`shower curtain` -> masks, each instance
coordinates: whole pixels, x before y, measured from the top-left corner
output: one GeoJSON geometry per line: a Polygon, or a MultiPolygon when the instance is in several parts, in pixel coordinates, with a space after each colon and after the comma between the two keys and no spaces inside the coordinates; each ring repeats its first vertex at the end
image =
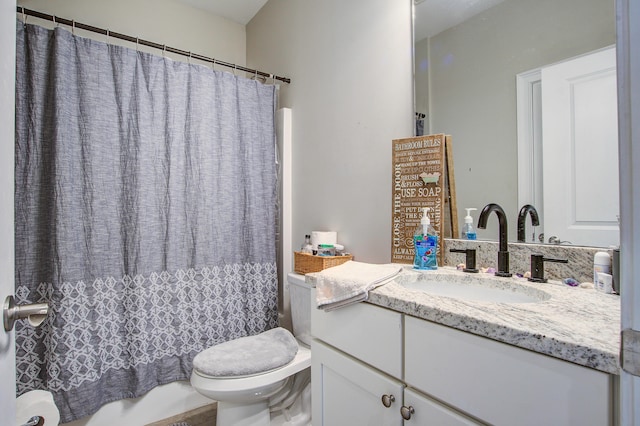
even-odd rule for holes
{"type": "Polygon", "coordinates": [[[17,393],[43,388],[52,392],[64,423],[91,414],[108,401],[140,396],[157,385],[189,378],[193,356],[207,347],[228,340],[265,331],[277,325],[276,219],[277,201],[274,116],[277,88],[200,65],[188,64],[76,36],[61,28],[53,30],[17,23],[16,152],[16,294],[18,303],[49,302],[51,314],[39,329],[20,322],[16,328],[17,393]]]}

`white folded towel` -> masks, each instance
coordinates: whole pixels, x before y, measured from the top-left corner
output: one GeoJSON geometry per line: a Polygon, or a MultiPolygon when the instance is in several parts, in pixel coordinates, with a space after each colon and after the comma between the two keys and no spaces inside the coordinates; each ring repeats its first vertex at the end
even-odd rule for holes
{"type": "Polygon", "coordinates": [[[316,275],[316,297],[317,307],[326,311],[332,310],[358,302],[367,300],[369,291],[389,281],[402,270],[402,266],[390,264],[378,265],[353,261],[349,261],[344,264],[323,270],[316,275]]]}

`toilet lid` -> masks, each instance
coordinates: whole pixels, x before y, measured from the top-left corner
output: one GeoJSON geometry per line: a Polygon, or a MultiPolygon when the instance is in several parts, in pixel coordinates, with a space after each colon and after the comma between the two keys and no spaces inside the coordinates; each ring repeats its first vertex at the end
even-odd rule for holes
{"type": "Polygon", "coordinates": [[[283,366],[292,361],[298,350],[298,345],[296,340],[288,330],[278,327],[257,335],[245,337],[222,343],[207,349],[196,356],[193,361],[193,368],[198,372],[211,377],[233,377],[253,375],[269,371],[283,366]]]}

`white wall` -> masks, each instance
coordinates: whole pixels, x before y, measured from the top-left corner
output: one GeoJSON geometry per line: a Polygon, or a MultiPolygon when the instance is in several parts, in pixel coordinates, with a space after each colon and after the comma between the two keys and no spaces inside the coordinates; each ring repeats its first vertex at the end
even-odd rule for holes
{"type": "MultiPolygon", "coordinates": [[[[6,296],[14,294],[14,216],[12,207],[14,203],[14,163],[15,69],[15,19],[14,14],[15,0],[0,1],[0,302],[3,306],[6,296]]],[[[15,419],[15,355],[14,332],[5,333],[3,326],[0,326],[0,412],[3,419],[15,419]]]]}
{"type": "Polygon", "coordinates": [[[358,260],[377,263],[389,262],[391,258],[391,139],[413,136],[411,0],[324,0],[320,1],[270,0],[247,26],[247,49],[248,65],[290,77],[293,83],[282,87],[279,106],[292,108],[293,120],[293,247],[298,249],[306,234],[313,230],[332,230],[338,232],[338,239],[358,260]]]}
{"type": "Polygon", "coordinates": [[[415,54],[414,69],[414,82],[415,108],[416,112],[425,114],[424,133],[426,135],[431,134],[429,127],[430,109],[429,100],[429,75],[427,71],[429,64],[429,46],[428,39],[425,39],[425,42],[419,42],[414,45],[415,54]]]}
{"type": "MultiPolygon", "coordinates": [[[[246,35],[244,26],[212,14],[172,0],[55,0],[19,0],[18,5],[31,9],[132,36],[210,57],[239,65],[246,65],[246,35]]],[[[107,37],[78,30],[76,34],[104,41],[107,37]]],[[[135,49],[135,44],[124,42],[111,38],[110,43],[126,45],[135,49]]],[[[29,16],[28,22],[44,25],[43,21],[29,16]]],[[[158,55],[157,50],[141,46],[139,50],[148,51],[158,55]]],[[[167,57],[186,61],[186,57],[176,56],[168,53],[167,57]]],[[[227,71],[232,71],[228,68],[217,68],[227,71]]]]}

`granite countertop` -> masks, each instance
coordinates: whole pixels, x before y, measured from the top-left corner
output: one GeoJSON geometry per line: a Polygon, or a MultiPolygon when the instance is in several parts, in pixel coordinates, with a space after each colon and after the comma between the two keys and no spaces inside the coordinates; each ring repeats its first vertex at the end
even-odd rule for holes
{"type": "Polygon", "coordinates": [[[557,358],[611,374],[619,374],[620,316],[620,296],[599,293],[592,288],[570,287],[560,282],[551,280],[547,283],[532,283],[522,278],[499,278],[487,273],[472,274],[461,272],[452,267],[442,267],[435,271],[415,271],[409,266],[404,268],[399,277],[369,292],[368,302],[392,310],[557,358]],[[501,287],[517,287],[519,291],[544,299],[533,303],[503,303],[465,300],[444,296],[439,296],[408,288],[398,283],[420,279],[420,274],[434,274],[444,281],[454,280],[476,285],[481,283],[501,287]]]}

